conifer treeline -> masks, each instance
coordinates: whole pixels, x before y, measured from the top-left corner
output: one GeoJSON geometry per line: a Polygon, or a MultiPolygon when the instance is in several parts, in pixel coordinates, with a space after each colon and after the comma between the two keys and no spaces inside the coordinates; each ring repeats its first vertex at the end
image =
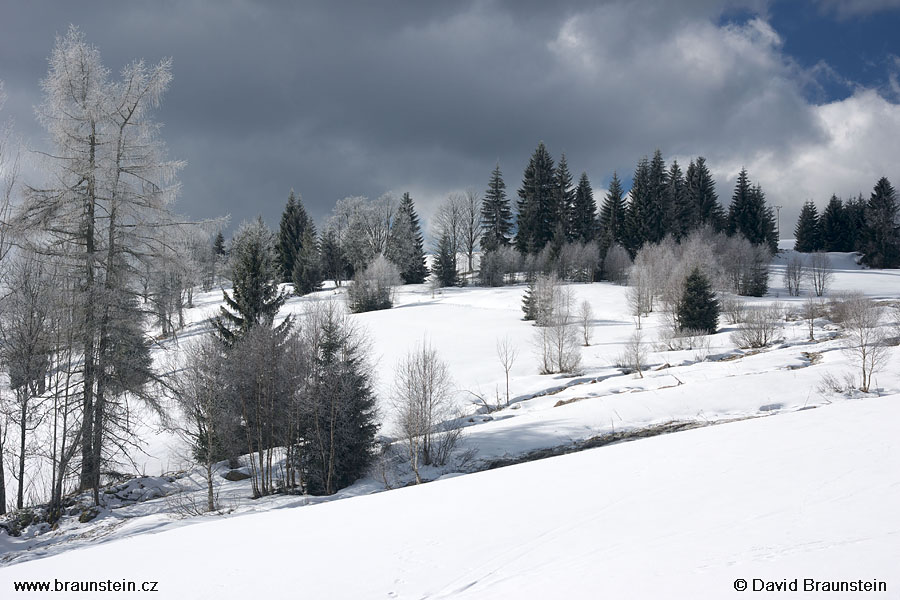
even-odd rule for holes
{"type": "Polygon", "coordinates": [[[795,230],[795,250],[802,252],[860,252],[864,263],[873,268],[900,268],[900,224],[898,220],[898,202],[895,191],[887,178],[882,177],[876,184],[868,200],[861,195],[845,202],[833,194],[821,216],[814,202],[810,200],[804,203],[795,230]]]}
{"type": "Polygon", "coordinates": [[[678,241],[694,229],[707,227],[716,232],[724,231],[730,235],[740,233],[754,245],[764,244],[773,252],[777,251],[777,233],[774,215],[759,184],[751,184],[746,168],[740,172],[727,214],[719,203],[714,181],[703,157],[692,159],[684,172],[676,159],[667,167],[660,151],[639,161],[634,172],[632,187],[626,198],[620,179],[615,172],[598,214],[590,182],[585,172],[574,187],[565,154],[556,165],[545,144],[540,143],[532,155],[525,170],[521,187],[517,191],[517,214],[515,226],[499,165],[492,172],[482,211],[482,220],[483,250],[488,252],[510,244],[522,254],[535,254],[549,244],[558,247],[567,242],[597,242],[602,253],[614,245],[622,245],[633,256],[645,243],[658,243],[670,235],[678,241]]]}

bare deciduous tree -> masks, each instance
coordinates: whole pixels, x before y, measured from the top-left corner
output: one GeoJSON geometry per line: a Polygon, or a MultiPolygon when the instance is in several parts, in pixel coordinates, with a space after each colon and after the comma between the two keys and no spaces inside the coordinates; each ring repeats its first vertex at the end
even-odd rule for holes
{"type": "Polygon", "coordinates": [[[593,331],[593,321],[594,315],[590,304],[586,299],[580,304],[578,317],[580,325],[582,331],[583,343],[584,346],[590,346],[590,343],[593,331]]]}
{"type": "Polygon", "coordinates": [[[505,373],[506,393],[506,405],[509,406],[510,399],[509,386],[509,374],[518,356],[518,350],[508,336],[497,340],[496,347],[497,356],[500,361],[505,373]]]}
{"type": "Polygon", "coordinates": [[[802,257],[795,252],[788,261],[786,265],[783,279],[785,287],[790,296],[799,296],[801,283],[804,275],[804,265],[802,257]]]}
{"type": "Polygon", "coordinates": [[[780,304],[775,303],[768,306],[757,306],[747,309],[744,320],[739,327],[732,335],[732,341],[741,348],[761,348],[772,342],[775,338],[779,323],[783,315],[783,309],[780,304]]]}
{"type": "Polygon", "coordinates": [[[872,377],[882,366],[888,355],[888,348],[886,342],[886,332],[881,322],[882,318],[882,308],[873,301],[859,293],[854,293],[845,301],[847,314],[844,326],[848,339],[846,353],[855,360],[860,373],[859,388],[862,392],[869,392],[872,382],[872,377]]]}
{"type": "Polygon", "coordinates": [[[462,431],[456,422],[458,417],[453,398],[453,382],[447,365],[438,355],[436,350],[426,342],[408,353],[398,366],[395,378],[395,397],[394,402],[398,425],[398,435],[406,442],[410,466],[415,474],[416,483],[421,483],[420,465],[443,465],[449,459],[462,431]]]}
{"type": "Polygon", "coordinates": [[[647,362],[648,355],[648,351],[643,341],[643,333],[641,329],[636,328],[626,343],[623,354],[617,359],[617,364],[630,369],[641,378],[643,378],[643,371],[647,362]]]}
{"type": "Polygon", "coordinates": [[[470,188],[465,191],[462,209],[462,246],[467,258],[467,273],[471,274],[474,270],[474,255],[480,238],[481,210],[481,204],[482,202],[478,193],[470,188]]]}
{"type": "Polygon", "coordinates": [[[808,267],[808,275],[811,280],[816,295],[820,297],[825,295],[833,278],[833,271],[831,261],[827,253],[819,251],[811,254],[809,258],[808,267]]]}

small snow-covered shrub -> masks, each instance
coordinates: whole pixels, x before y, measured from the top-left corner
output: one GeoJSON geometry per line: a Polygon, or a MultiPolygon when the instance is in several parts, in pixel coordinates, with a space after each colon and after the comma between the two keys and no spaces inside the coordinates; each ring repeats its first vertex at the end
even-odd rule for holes
{"type": "Polygon", "coordinates": [[[348,304],[351,312],[357,313],[391,308],[393,304],[393,288],[401,283],[399,268],[382,255],[378,255],[362,273],[355,276],[348,289],[348,304]]]}
{"type": "Polygon", "coordinates": [[[762,348],[774,341],[778,326],[783,314],[783,309],[780,304],[776,303],[768,306],[756,306],[747,310],[744,322],[739,327],[732,335],[732,341],[741,348],[762,348]]]}

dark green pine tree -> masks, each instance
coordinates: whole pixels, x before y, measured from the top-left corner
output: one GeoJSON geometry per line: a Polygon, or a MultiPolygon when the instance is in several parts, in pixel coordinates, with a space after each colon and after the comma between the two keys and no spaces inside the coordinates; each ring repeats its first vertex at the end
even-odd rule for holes
{"type": "Polygon", "coordinates": [[[795,241],[794,250],[801,252],[815,252],[823,249],[822,231],[820,225],[820,220],[816,206],[810,199],[804,203],[794,231],[795,237],[795,241]]]}
{"type": "Polygon", "coordinates": [[[438,245],[437,251],[434,256],[433,273],[438,283],[439,287],[449,287],[458,285],[458,280],[456,258],[449,236],[445,233],[441,238],[438,245]]]}
{"type": "Polygon", "coordinates": [[[647,237],[645,241],[656,243],[660,242],[670,231],[668,219],[671,213],[668,203],[669,197],[667,191],[668,183],[666,166],[660,150],[658,148],[651,159],[648,177],[648,202],[646,207],[645,218],[647,237]]]}
{"type": "Polygon", "coordinates": [[[716,333],[719,313],[719,304],[708,279],[698,267],[694,267],[685,282],[683,293],[677,308],[677,317],[679,329],[683,331],[688,330],[701,331],[707,334],[716,333]]]}
{"type": "Polygon", "coordinates": [[[536,306],[535,283],[534,278],[528,282],[524,293],[522,302],[523,320],[528,321],[532,321],[536,319],[537,310],[536,306]]]}
{"type": "Polygon", "coordinates": [[[864,251],[863,262],[870,267],[883,269],[900,267],[900,221],[898,221],[898,202],[895,191],[887,178],[882,177],[876,184],[865,209],[864,251]]]}
{"type": "Polygon", "coordinates": [[[777,252],[778,239],[774,214],[771,208],[766,205],[764,194],[760,185],[751,186],[746,169],[742,169],[737,180],[729,209],[727,230],[729,235],[740,233],[754,245],[765,244],[773,254],[777,252]]]}
{"type": "Polygon", "coordinates": [[[300,454],[308,493],[316,495],[331,494],[351,484],[365,474],[372,463],[375,438],[378,427],[376,420],[376,399],[371,380],[371,368],[366,365],[364,347],[347,321],[343,320],[338,312],[325,310],[321,320],[321,334],[314,349],[314,358],[306,400],[314,409],[305,411],[299,427],[303,448],[300,454]]]}
{"type": "Polygon", "coordinates": [[[310,227],[304,231],[300,253],[295,257],[292,278],[295,295],[302,296],[320,290],[322,286],[322,274],[321,259],[317,241],[313,236],[310,227]]]}
{"type": "Polygon", "coordinates": [[[517,207],[518,211],[517,230],[515,237],[515,247],[522,253],[532,253],[540,251],[553,238],[556,212],[554,189],[554,162],[542,141],[531,157],[524,173],[522,186],[518,191],[517,207]]]}
{"type": "Polygon", "coordinates": [[[311,228],[313,237],[315,239],[315,228],[304,207],[301,198],[291,190],[287,204],[282,215],[276,248],[277,258],[282,282],[291,282],[295,258],[301,250],[304,233],[307,228],[311,228]]]}
{"type": "Polygon", "coordinates": [[[833,194],[820,218],[822,241],[824,250],[828,252],[845,252],[850,251],[846,220],[843,203],[837,196],[833,194]]]}
{"type": "MultiPolygon", "coordinates": [[[[220,314],[211,319],[214,330],[219,339],[229,346],[252,327],[257,325],[272,327],[276,314],[286,300],[287,295],[279,291],[278,284],[280,277],[274,246],[274,236],[259,216],[255,221],[243,224],[232,242],[231,253],[233,290],[231,294],[223,290],[225,306],[220,307],[220,314]]],[[[292,321],[289,317],[278,328],[289,329],[292,321]]]]}
{"type": "Polygon", "coordinates": [[[647,226],[649,218],[650,186],[649,177],[650,165],[648,160],[645,156],[638,162],[633,178],[632,187],[629,193],[629,200],[625,217],[625,247],[633,257],[644,243],[649,240],[649,232],[647,226]]]}
{"type": "Polygon", "coordinates": [[[864,252],[866,220],[865,214],[867,202],[861,193],[855,198],[851,198],[845,203],[844,208],[845,223],[847,228],[847,237],[848,251],[860,252],[864,252]]]}
{"type": "Polygon", "coordinates": [[[554,172],[554,193],[555,215],[552,225],[554,236],[561,225],[566,241],[574,240],[574,232],[570,229],[574,216],[575,190],[573,186],[573,179],[567,165],[565,154],[562,154],[554,172]]]}
{"type": "Polygon", "coordinates": [[[724,230],[726,220],[724,211],[718,200],[714,181],[703,157],[699,157],[691,162],[685,175],[687,192],[687,201],[689,208],[686,216],[690,222],[682,225],[688,233],[692,229],[708,227],[717,232],[724,230]]]}
{"type": "Polygon", "coordinates": [[[403,195],[392,224],[386,253],[386,257],[397,265],[400,270],[403,282],[408,284],[423,283],[428,274],[425,258],[423,238],[413,201],[408,192],[403,195]]]}
{"type": "Polygon", "coordinates": [[[596,212],[596,206],[591,185],[586,173],[582,173],[574,196],[574,202],[569,227],[572,239],[582,243],[586,243],[596,239],[598,231],[596,212]]]}
{"type": "Polygon", "coordinates": [[[221,229],[214,238],[213,247],[214,254],[218,257],[222,257],[226,255],[225,242],[224,237],[221,229]]]}
{"type": "Polygon", "coordinates": [[[600,212],[599,225],[600,231],[599,235],[602,247],[608,248],[615,244],[626,246],[625,216],[627,208],[621,183],[615,171],[608,190],[604,200],[600,212]]]}
{"type": "Polygon", "coordinates": [[[320,250],[321,264],[324,278],[334,281],[336,286],[340,287],[343,281],[349,277],[351,267],[342,249],[335,230],[329,227],[321,236],[320,250]]]}
{"type": "Polygon", "coordinates": [[[481,208],[481,233],[480,246],[484,252],[491,252],[497,250],[500,246],[509,246],[513,227],[513,217],[509,201],[506,195],[505,186],[499,164],[497,164],[492,172],[487,190],[481,208]]]}
{"type": "Polygon", "coordinates": [[[666,202],[669,212],[666,218],[667,228],[678,240],[682,238],[691,230],[691,211],[688,202],[687,189],[685,179],[677,160],[673,160],[667,175],[666,202]]]}

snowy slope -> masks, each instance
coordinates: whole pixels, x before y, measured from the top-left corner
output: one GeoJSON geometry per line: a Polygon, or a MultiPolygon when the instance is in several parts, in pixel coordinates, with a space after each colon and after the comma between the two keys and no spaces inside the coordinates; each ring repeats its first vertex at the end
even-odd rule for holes
{"type": "Polygon", "coordinates": [[[886,580],[890,592],[873,597],[896,597],[900,559],[900,444],[900,395],[849,401],[820,408],[693,430],[347,500],[225,519],[103,544],[97,547],[0,569],[0,589],[7,593],[18,580],[159,580],[159,598],[599,598],[731,598],[735,578],[886,580]]]}

